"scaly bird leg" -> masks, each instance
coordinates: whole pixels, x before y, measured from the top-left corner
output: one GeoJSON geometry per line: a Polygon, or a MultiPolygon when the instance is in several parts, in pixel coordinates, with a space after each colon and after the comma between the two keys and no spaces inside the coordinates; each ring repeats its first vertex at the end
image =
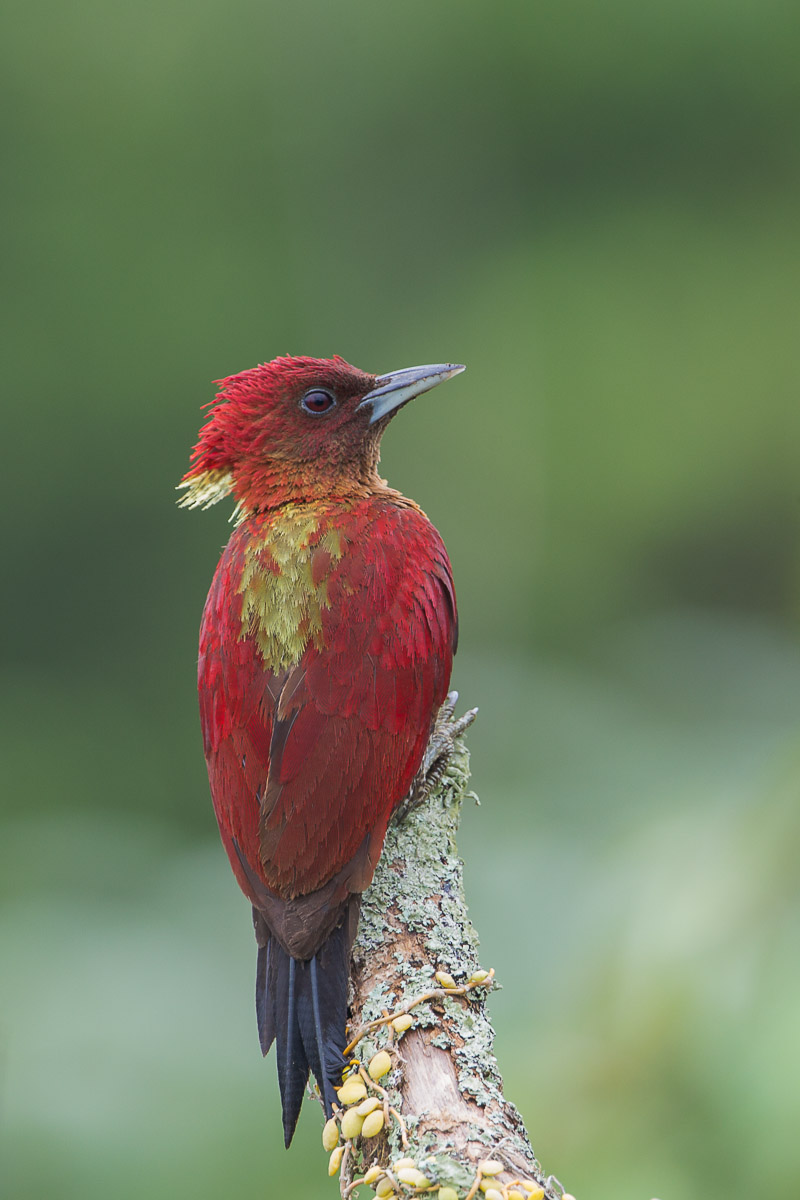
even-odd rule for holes
{"type": "Polygon", "coordinates": [[[393,819],[401,822],[411,811],[422,803],[441,778],[454,751],[456,741],[474,721],[478,712],[477,708],[470,709],[461,717],[455,718],[455,707],[458,700],[458,691],[451,691],[437,714],[420,769],[409,793],[396,810],[393,819]]]}

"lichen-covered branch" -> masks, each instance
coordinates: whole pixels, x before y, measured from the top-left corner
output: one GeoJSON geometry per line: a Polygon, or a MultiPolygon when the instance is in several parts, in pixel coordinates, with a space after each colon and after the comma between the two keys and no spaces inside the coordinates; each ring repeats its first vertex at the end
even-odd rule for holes
{"type": "Polygon", "coordinates": [[[469,778],[469,758],[463,742],[458,742],[441,778],[425,800],[390,827],[374,879],[363,899],[358,935],[353,949],[351,1046],[358,1063],[340,1090],[341,1107],[325,1128],[323,1140],[331,1155],[330,1174],[338,1174],[342,1197],[437,1195],[440,1200],[519,1200],[561,1200],[562,1186],[543,1172],[534,1155],[520,1113],[504,1098],[485,1001],[495,979],[478,961],[478,938],[468,916],[455,838],[469,778]]]}

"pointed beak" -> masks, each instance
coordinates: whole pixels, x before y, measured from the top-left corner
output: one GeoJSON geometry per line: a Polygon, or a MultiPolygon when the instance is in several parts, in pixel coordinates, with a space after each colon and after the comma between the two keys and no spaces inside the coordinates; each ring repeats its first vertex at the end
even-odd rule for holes
{"type": "Polygon", "coordinates": [[[392,413],[412,399],[465,370],[464,365],[446,364],[422,366],[400,370],[378,377],[375,388],[364,397],[356,410],[371,406],[370,425],[392,413]]]}

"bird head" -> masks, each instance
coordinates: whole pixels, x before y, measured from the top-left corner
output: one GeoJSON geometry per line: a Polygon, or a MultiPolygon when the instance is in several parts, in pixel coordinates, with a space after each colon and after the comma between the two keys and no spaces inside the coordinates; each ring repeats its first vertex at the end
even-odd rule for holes
{"type": "Polygon", "coordinates": [[[381,436],[392,417],[410,400],[465,369],[461,365],[445,364],[417,367],[376,376],[357,369],[338,356],[331,359],[286,356],[218,381],[219,389],[191,457],[191,465],[179,487],[187,489],[180,502],[185,507],[207,507],[231,493],[242,511],[258,511],[285,503],[348,495],[378,482],[377,469],[381,436]]]}

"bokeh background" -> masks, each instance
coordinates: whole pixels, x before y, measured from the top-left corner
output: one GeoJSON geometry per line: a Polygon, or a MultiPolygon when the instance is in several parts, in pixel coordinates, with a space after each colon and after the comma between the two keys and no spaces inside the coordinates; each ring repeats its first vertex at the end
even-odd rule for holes
{"type": "Polygon", "coordinates": [[[452,359],[469,372],[404,412],[385,439],[384,472],[428,510],[451,548],[463,621],[455,685],[482,713],[470,739],[480,807],[465,812],[462,841],[472,913],[504,989],[492,999],[500,1064],[541,1159],[582,1200],[678,1200],[800,1193],[800,805],[798,277],[800,9],[789,0],[423,2],[223,0],[10,0],[0,45],[4,163],[2,504],[3,786],[0,846],[0,1166],[4,1196],[27,1198],[333,1197],[312,1105],[290,1155],[282,1150],[274,1063],[259,1057],[251,1002],[254,956],[249,916],[217,841],[201,753],[194,690],[197,621],[230,512],[182,513],[173,502],[213,379],[286,352],[343,356],[371,371],[452,359]]]}

